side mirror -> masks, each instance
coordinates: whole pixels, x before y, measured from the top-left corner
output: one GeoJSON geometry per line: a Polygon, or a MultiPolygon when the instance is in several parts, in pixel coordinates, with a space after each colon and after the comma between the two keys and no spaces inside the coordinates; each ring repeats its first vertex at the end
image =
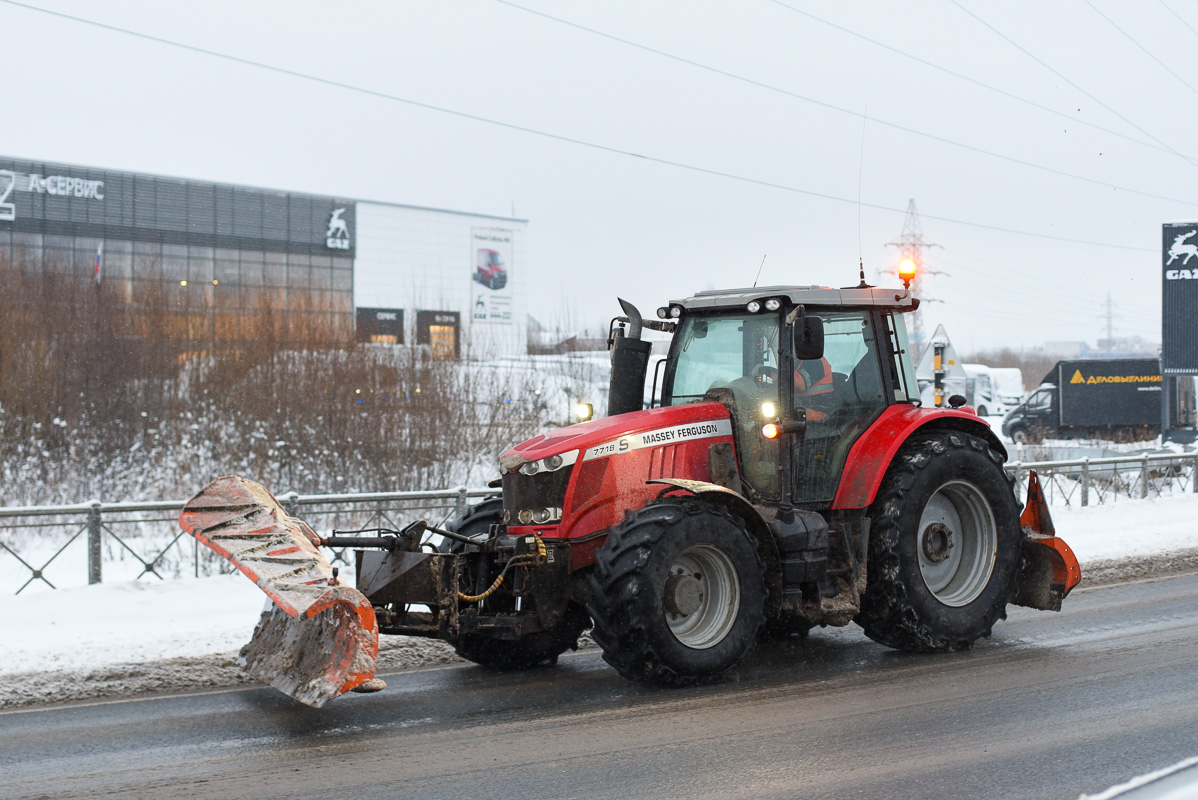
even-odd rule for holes
{"type": "Polygon", "coordinates": [[[796,320],[793,329],[793,345],[795,362],[822,358],[824,351],[824,330],[822,318],[815,316],[803,316],[796,320]]]}

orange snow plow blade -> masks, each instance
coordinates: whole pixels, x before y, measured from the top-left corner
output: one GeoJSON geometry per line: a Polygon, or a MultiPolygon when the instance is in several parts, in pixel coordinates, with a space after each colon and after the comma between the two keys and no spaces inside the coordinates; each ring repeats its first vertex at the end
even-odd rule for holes
{"type": "Polygon", "coordinates": [[[212,481],[185,505],[178,521],[184,530],[232,563],[268,595],[274,604],[263,613],[250,642],[241,649],[238,661],[249,674],[307,705],[319,708],[331,698],[362,685],[374,676],[378,649],[378,628],[373,609],[365,596],[352,587],[339,585],[327,560],[316,549],[320,539],[303,521],[290,517],[271,494],[259,484],[233,475],[212,481]]]}
{"type": "Polygon", "coordinates": [[[1020,522],[1025,538],[1022,547],[1023,562],[1014,604],[1038,609],[1059,611],[1063,600],[1081,580],[1080,566],[1073,552],[1063,540],[1055,536],[1055,529],[1037,476],[1034,471],[1030,473],[1025,507],[1021,515],[1020,522]]]}

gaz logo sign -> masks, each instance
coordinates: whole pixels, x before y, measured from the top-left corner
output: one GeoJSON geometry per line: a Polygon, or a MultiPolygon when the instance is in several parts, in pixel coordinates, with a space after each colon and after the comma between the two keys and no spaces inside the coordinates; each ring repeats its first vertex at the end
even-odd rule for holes
{"type": "Polygon", "coordinates": [[[1162,339],[1161,358],[1162,372],[1166,375],[1198,375],[1198,222],[1167,223],[1162,226],[1162,339]]]}
{"type": "Polygon", "coordinates": [[[330,216],[326,233],[326,246],[331,249],[344,250],[350,250],[350,237],[347,223],[342,216],[347,209],[343,207],[333,210],[330,216]]]}

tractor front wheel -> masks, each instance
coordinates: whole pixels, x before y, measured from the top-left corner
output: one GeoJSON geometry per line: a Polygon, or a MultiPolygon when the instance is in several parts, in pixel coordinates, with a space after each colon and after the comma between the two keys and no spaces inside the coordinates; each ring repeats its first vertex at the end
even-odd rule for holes
{"type": "Polygon", "coordinates": [[[764,620],[765,568],[755,542],[739,520],[726,511],[691,497],[668,497],[628,513],[600,549],[591,578],[592,598],[588,608],[595,625],[592,636],[603,650],[605,660],[626,678],[669,685],[684,685],[718,679],[738,665],[754,644],[764,620]]]}
{"type": "Polygon", "coordinates": [[[482,666],[497,670],[519,670],[556,664],[559,656],[568,649],[577,650],[579,636],[590,626],[590,619],[582,606],[570,602],[562,617],[552,629],[525,635],[515,640],[505,640],[477,634],[461,635],[453,644],[456,652],[459,656],[482,666]]]}
{"type": "Polygon", "coordinates": [[[981,636],[989,636],[994,623],[1005,616],[1006,605],[1015,593],[1022,535],[1016,501],[1000,455],[978,436],[950,431],[914,435],[903,447],[887,472],[870,513],[871,521],[866,592],[856,621],[873,640],[899,649],[922,652],[966,650],[981,636]]]}

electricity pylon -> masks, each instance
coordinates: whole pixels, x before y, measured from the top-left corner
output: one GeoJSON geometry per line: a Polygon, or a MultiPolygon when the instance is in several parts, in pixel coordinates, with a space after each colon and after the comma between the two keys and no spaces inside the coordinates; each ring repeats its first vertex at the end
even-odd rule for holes
{"type": "MultiPolygon", "coordinates": [[[[915,265],[915,275],[911,282],[911,294],[923,303],[928,301],[922,291],[922,280],[925,275],[948,274],[930,269],[925,265],[925,250],[942,245],[928,242],[924,239],[921,223],[914,199],[910,199],[908,205],[901,234],[898,240],[886,244],[899,248],[899,256],[894,265],[885,271],[898,276],[898,264],[907,259],[911,260],[915,265]]],[[[922,311],[918,309],[910,315],[910,336],[915,358],[918,359],[925,346],[922,322],[922,311]]]]}

